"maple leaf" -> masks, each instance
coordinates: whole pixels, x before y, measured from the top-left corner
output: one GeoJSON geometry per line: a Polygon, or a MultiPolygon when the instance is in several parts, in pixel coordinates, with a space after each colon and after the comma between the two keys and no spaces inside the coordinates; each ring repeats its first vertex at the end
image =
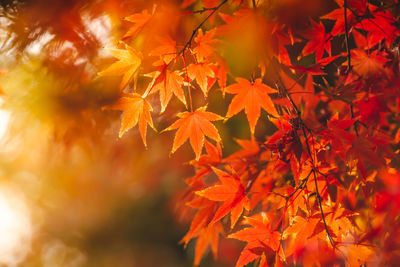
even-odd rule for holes
{"type": "Polygon", "coordinates": [[[350,51],[353,64],[354,71],[360,75],[365,77],[369,77],[373,76],[380,75],[385,72],[384,66],[387,60],[382,54],[377,51],[367,54],[364,50],[358,49],[354,49],[350,51]]]}
{"type": "MultiPolygon", "coordinates": [[[[336,36],[345,33],[345,29],[344,8],[344,0],[336,0],[339,7],[326,15],[320,18],[326,19],[335,20],[335,25],[331,31],[331,35],[336,36]]],[[[347,21],[348,27],[349,33],[352,28],[358,21],[357,16],[363,16],[367,10],[366,4],[366,0],[352,0],[348,2],[348,7],[354,12],[347,12],[347,21]]]]}
{"type": "Polygon", "coordinates": [[[238,159],[254,156],[258,154],[260,150],[259,144],[254,140],[245,140],[235,139],[236,143],[239,144],[242,149],[234,153],[227,158],[225,159],[229,162],[230,161],[234,161],[238,159]]]}
{"type": "MultiPolygon", "coordinates": [[[[339,8],[322,17],[324,19],[336,20],[335,24],[331,32],[332,35],[334,36],[342,34],[345,32],[345,24],[344,19],[343,8],[339,8]]],[[[351,12],[347,12],[347,19],[349,27],[350,30],[355,21],[355,17],[351,12]]]]}
{"type": "Polygon", "coordinates": [[[201,258],[208,246],[210,246],[213,253],[214,257],[216,257],[218,253],[218,249],[219,235],[223,233],[223,228],[221,224],[219,223],[215,223],[217,224],[211,224],[207,226],[199,236],[196,242],[195,252],[194,265],[197,266],[201,263],[200,262],[201,258]]]}
{"type": "Polygon", "coordinates": [[[197,60],[201,62],[206,58],[212,54],[213,54],[215,50],[215,46],[218,44],[218,40],[214,39],[215,34],[215,30],[208,31],[207,33],[203,34],[203,33],[202,29],[199,29],[197,37],[194,39],[196,44],[196,46],[193,50],[197,57],[197,60]]]}
{"type": "Polygon", "coordinates": [[[209,200],[204,198],[198,198],[194,200],[186,203],[186,205],[200,210],[196,214],[193,219],[189,230],[185,236],[181,239],[180,243],[184,243],[185,247],[186,247],[190,240],[197,237],[195,249],[195,253],[194,264],[196,267],[200,262],[201,258],[208,246],[211,246],[211,249],[215,257],[217,256],[219,235],[223,233],[223,229],[221,223],[210,224],[210,220],[211,220],[214,214],[216,206],[215,202],[209,200]]]}
{"type": "Polygon", "coordinates": [[[260,115],[260,111],[261,107],[270,114],[276,117],[280,117],[279,116],[270,97],[267,93],[275,93],[277,91],[264,84],[262,84],[261,79],[257,79],[252,83],[246,79],[240,78],[236,78],[237,83],[229,86],[225,88],[225,92],[232,94],[236,94],[229,106],[228,111],[226,117],[229,118],[240,112],[240,111],[244,109],[248,119],[250,127],[251,132],[254,136],[255,127],[260,115]]]}
{"type": "Polygon", "coordinates": [[[131,47],[124,43],[126,49],[107,49],[111,54],[119,60],[111,65],[106,69],[97,74],[101,76],[108,75],[123,75],[123,77],[120,86],[120,90],[124,89],[129,82],[132,77],[137,71],[142,61],[142,56],[140,52],[138,52],[131,47]]]}
{"type": "Polygon", "coordinates": [[[153,77],[152,81],[149,85],[144,95],[145,96],[152,93],[159,91],[160,95],[161,109],[161,113],[163,113],[167,106],[170,101],[173,94],[186,106],[186,101],[184,93],[182,87],[184,80],[184,78],[180,76],[178,71],[171,71],[167,69],[168,65],[164,64],[165,65],[160,67],[160,71],[156,71],[148,74],[145,76],[153,77]]]}
{"type": "MultiPolygon", "coordinates": [[[[325,203],[328,205],[323,205],[324,210],[325,214],[325,219],[331,230],[331,234],[337,236],[339,240],[344,237],[351,233],[353,226],[351,222],[350,217],[358,214],[352,211],[346,209],[341,206],[341,204],[333,203],[329,200],[325,203]]],[[[325,233],[321,233],[321,238],[326,238],[325,233]]]]}
{"type": "Polygon", "coordinates": [[[348,262],[346,262],[346,266],[353,267],[365,265],[373,258],[374,252],[371,248],[365,246],[353,244],[348,247],[347,248],[347,252],[348,262]]]}
{"type": "Polygon", "coordinates": [[[204,228],[205,228],[209,225],[212,218],[213,218],[216,206],[215,202],[209,200],[204,198],[199,198],[197,195],[197,198],[185,204],[190,207],[200,209],[193,218],[191,224],[189,231],[185,235],[180,242],[185,244],[185,248],[190,240],[200,235],[204,228]]]}
{"type": "Polygon", "coordinates": [[[291,65],[291,63],[289,55],[285,46],[286,45],[293,45],[294,42],[299,40],[298,39],[293,37],[292,31],[290,27],[286,30],[287,26],[288,25],[283,25],[276,22],[269,22],[273,28],[272,29],[273,35],[271,36],[271,40],[273,43],[271,49],[273,53],[279,61],[280,62],[285,65],[291,65]],[[285,32],[287,31],[288,33],[285,32]]]}
{"type": "Polygon", "coordinates": [[[385,166],[385,160],[379,156],[376,152],[377,148],[377,144],[370,141],[369,138],[360,137],[355,139],[352,145],[352,148],[348,151],[347,156],[349,159],[353,158],[358,159],[358,168],[360,172],[364,178],[366,177],[365,168],[365,163],[368,162],[377,165],[385,166]]]}
{"type": "Polygon", "coordinates": [[[125,18],[125,20],[130,22],[134,23],[134,25],[130,27],[130,28],[126,34],[122,37],[122,40],[126,39],[131,37],[141,30],[150,19],[151,19],[152,15],[148,13],[148,11],[147,10],[143,10],[142,13],[137,13],[129,16],[125,18]]]}
{"type": "Polygon", "coordinates": [[[229,72],[228,66],[227,65],[225,61],[221,60],[220,61],[218,64],[218,67],[216,72],[216,76],[218,79],[218,84],[223,94],[224,97],[225,95],[225,91],[227,79],[227,75],[229,72]]]}
{"type": "Polygon", "coordinates": [[[310,112],[316,106],[319,101],[319,97],[315,94],[313,82],[312,75],[308,74],[306,78],[305,86],[302,86],[295,80],[290,77],[284,72],[282,71],[280,76],[281,76],[282,81],[286,88],[289,92],[293,101],[297,104],[305,103],[306,109],[305,107],[305,112],[310,112]]]}
{"type": "Polygon", "coordinates": [[[304,33],[304,36],[308,39],[310,39],[307,43],[303,50],[304,55],[307,55],[315,52],[316,56],[316,60],[317,62],[322,58],[324,51],[327,51],[330,56],[331,54],[331,43],[332,35],[330,34],[326,34],[325,29],[325,28],[320,22],[319,24],[311,20],[312,27],[313,28],[304,33]]]}
{"type": "Polygon", "coordinates": [[[152,50],[150,51],[149,55],[151,56],[155,56],[159,57],[159,61],[154,62],[153,64],[154,66],[158,66],[166,64],[168,64],[173,60],[176,58],[177,51],[176,50],[176,41],[173,40],[169,37],[156,37],[155,39],[158,41],[159,45],[152,50]]]}
{"type": "Polygon", "coordinates": [[[189,162],[193,165],[201,169],[202,168],[206,168],[206,169],[211,171],[210,165],[211,166],[216,166],[221,162],[222,158],[222,151],[220,143],[217,143],[215,146],[212,144],[207,140],[205,140],[205,147],[207,154],[202,154],[199,160],[200,161],[195,161],[189,162]]]}
{"type": "Polygon", "coordinates": [[[206,111],[206,106],[198,108],[195,112],[183,112],[178,114],[179,119],[170,126],[163,131],[168,131],[178,129],[175,136],[171,154],[175,152],[187,139],[190,139],[190,143],[196,155],[196,160],[199,160],[201,152],[204,142],[204,136],[207,136],[217,142],[221,141],[218,131],[214,125],[210,121],[222,120],[224,118],[216,114],[206,111]]]}
{"type": "Polygon", "coordinates": [[[139,130],[144,144],[147,148],[146,138],[147,128],[148,123],[155,131],[150,113],[152,109],[151,105],[143,98],[139,94],[133,93],[127,93],[122,97],[115,103],[104,108],[124,111],[122,115],[121,125],[119,135],[120,139],[124,133],[138,124],[139,124],[139,130]]]}
{"type": "Polygon", "coordinates": [[[294,239],[290,243],[285,253],[286,256],[290,256],[294,252],[304,247],[307,242],[307,239],[312,236],[317,225],[320,221],[320,218],[309,218],[307,219],[300,216],[295,216],[293,219],[293,223],[288,227],[285,230],[283,237],[286,238],[287,235],[293,235],[294,239]]]}
{"type": "Polygon", "coordinates": [[[324,137],[331,142],[331,145],[340,156],[345,160],[345,153],[349,148],[353,142],[355,136],[351,133],[345,130],[352,126],[356,120],[355,119],[339,120],[339,116],[337,112],[327,123],[327,129],[321,132],[324,137]]]}
{"type": "Polygon", "coordinates": [[[393,42],[398,36],[400,32],[398,28],[394,25],[397,21],[390,12],[386,11],[378,11],[378,8],[374,7],[371,12],[372,12],[373,16],[372,18],[365,19],[355,26],[357,28],[364,31],[368,31],[369,38],[371,47],[381,42],[385,39],[384,45],[393,43],[393,42]]]}
{"type": "Polygon", "coordinates": [[[370,96],[370,97],[362,99],[357,102],[357,105],[359,109],[360,121],[367,123],[368,122],[378,123],[380,119],[380,113],[387,112],[387,108],[380,98],[376,96],[370,96]]]}
{"type": "Polygon", "coordinates": [[[193,80],[195,79],[200,88],[205,96],[207,96],[208,92],[212,85],[213,84],[210,84],[208,79],[209,77],[214,78],[215,76],[214,72],[210,65],[205,63],[199,63],[195,64],[192,64],[188,66],[187,67],[187,72],[190,79],[193,80]]]}
{"type": "Polygon", "coordinates": [[[201,191],[195,193],[210,200],[215,201],[224,202],[219,208],[216,212],[214,217],[210,223],[214,223],[218,221],[231,211],[231,228],[233,228],[241,215],[244,209],[249,210],[249,201],[245,193],[245,189],[240,180],[236,175],[232,175],[213,167],[212,168],[218,177],[218,178],[222,184],[209,187],[201,191]]]}
{"type": "Polygon", "coordinates": [[[251,217],[246,217],[246,221],[245,223],[251,226],[243,229],[228,236],[228,238],[232,238],[243,241],[248,243],[242,251],[238,260],[235,267],[240,267],[249,263],[253,261],[258,258],[262,257],[263,253],[270,250],[274,251],[278,251],[279,245],[280,233],[275,231],[271,230],[269,220],[265,213],[261,213],[263,214],[251,217]]]}

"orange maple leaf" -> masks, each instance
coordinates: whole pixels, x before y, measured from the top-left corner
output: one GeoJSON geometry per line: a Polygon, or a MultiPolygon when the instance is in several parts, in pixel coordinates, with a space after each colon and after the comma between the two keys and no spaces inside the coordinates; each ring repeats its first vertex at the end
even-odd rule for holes
{"type": "Polygon", "coordinates": [[[155,71],[146,75],[154,78],[149,85],[144,95],[150,94],[159,91],[160,95],[161,109],[161,113],[163,113],[171,99],[173,93],[186,107],[186,102],[184,93],[182,87],[184,80],[184,78],[180,76],[177,71],[169,71],[166,64],[163,66],[161,66],[160,71],[155,71]]]}
{"type": "Polygon", "coordinates": [[[147,148],[146,138],[147,128],[148,123],[155,131],[150,113],[152,109],[151,105],[143,98],[139,94],[133,93],[128,93],[121,97],[117,102],[112,105],[106,107],[106,108],[124,111],[122,117],[120,130],[119,135],[120,139],[124,133],[133,127],[139,124],[139,130],[144,144],[147,148]]]}
{"type": "Polygon", "coordinates": [[[196,79],[196,81],[205,96],[207,96],[208,92],[212,85],[211,83],[210,85],[208,78],[214,78],[215,76],[214,72],[210,65],[203,63],[199,63],[195,64],[192,64],[187,67],[187,72],[190,79],[192,80],[196,79]]]}
{"type": "Polygon", "coordinates": [[[239,231],[232,234],[227,237],[232,238],[242,241],[247,242],[247,245],[243,249],[236,264],[236,267],[240,267],[245,265],[257,259],[262,257],[262,255],[271,250],[276,251],[278,250],[279,246],[280,233],[276,231],[271,230],[269,220],[266,215],[262,212],[261,216],[257,215],[252,217],[246,217],[246,224],[249,224],[251,226],[239,231]]]}
{"type": "Polygon", "coordinates": [[[224,118],[216,114],[206,111],[206,106],[198,108],[195,112],[183,112],[178,114],[179,119],[170,126],[162,131],[166,131],[178,129],[175,136],[171,154],[175,152],[187,139],[190,139],[190,143],[196,155],[196,161],[200,158],[201,151],[204,143],[204,137],[205,135],[217,142],[221,141],[218,131],[214,125],[210,121],[222,120],[224,118]]]}
{"type": "Polygon", "coordinates": [[[159,45],[149,52],[149,56],[154,56],[159,57],[159,60],[153,63],[154,66],[168,64],[177,57],[176,46],[176,41],[175,41],[169,37],[161,37],[157,36],[153,38],[159,43],[159,45]]]}
{"type": "Polygon", "coordinates": [[[318,216],[318,218],[309,217],[311,218],[304,218],[300,216],[295,216],[293,219],[293,223],[287,228],[286,228],[283,236],[284,240],[287,236],[292,235],[293,239],[289,244],[285,252],[285,255],[288,256],[292,255],[296,250],[303,248],[306,244],[308,239],[312,237],[315,229],[317,225],[321,220],[318,216]]]}
{"type": "Polygon", "coordinates": [[[215,210],[216,206],[216,203],[207,199],[198,197],[198,198],[189,202],[186,202],[186,205],[192,207],[190,208],[195,208],[200,209],[193,218],[191,224],[189,231],[185,235],[180,242],[186,247],[190,240],[199,236],[205,228],[210,225],[210,222],[214,215],[215,210]]]}
{"type": "Polygon", "coordinates": [[[216,50],[215,46],[218,44],[218,40],[214,38],[216,32],[215,30],[211,30],[204,34],[203,33],[202,29],[199,29],[197,37],[194,39],[196,44],[196,46],[193,50],[193,51],[197,56],[197,60],[201,62],[207,57],[214,53],[215,49],[216,50]]]}
{"type": "Polygon", "coordinates": [[[318,96],[315,94],[314,90],[313,79],[311,74],[306,74],[307,76],[304,86],[300,85],[298,80],[296,80],[286,74],[285,72],[281,71],[280,75],[283,83],[286,88],[291,96],[291,97],[296,104],[299,105],[303,102],[306,106],[305,111],[306,112],[313,109],[317,104],[320,100],[318,96]]]}
{"type": "Polygon", "coordinates": [[[347,247],[347,257],[346,266],[351,267],[356,267],[364,265],[364,266],[368,263],[370,263],[373,258],[374,254],[374,252],[370,247],[353,244],[347,247]]]}
{"type": "Polygon", "coordinates": [[[217,175],[222,184],[217,185],[209,187],[201,191],[195,193],[210,200],[215,201],[224,202],[218,209],[215,214],[214,217],[210,223],[216,222],[222,218],[231,211],[231,228],[233,228],[241,215],[244,209],[249,210],[249,201],[246,195],[244,186],[240,180],[236,175],[232,175],[213,167],[212,168],[217,175]]]}
{"type": "Polygon", "coordinates": [[[141,12],[143,13],[137,13],[130,16],[124,18],[124,20],[134,23],[134,24],[122,38],[122,40],[126,39],[131,37],[141,30],[147,22],[151,19],[152,15],[147,12],[149,11],[145,10],[141,12]]]}
{"type": "Polygon", "coordinates": [[[227,79],[227,74],[229,73],[229,69],[227,63],[222,60],[220,60],[218,64],[218,67],[216,72],[216,76],[218,79],[218,84],[222,92],[223,96],[225,96],[225,91],[227,79]]]}
{"type": "Polygon", "coordinates": [[[129,82],[132,77],[137,71],[142,61],[142,57],[141,53],[135,50],[131,47],[125,44],[125,49],[107,49],[111,54],[119,60],[111,65],[106,69],[97,74],[101,76],[108,75],[123,75],[123,78],[121,82],[120,89],[122,90],[129,82]]]}
{"type": "Polygon", "coordinates": [[[225,88],[225,92],[236,95],[229,106],[228,111],[226,117],[229,118],[235,115],[244,109],[248,119],[250,127],[251,133],[254,134],[256,124],[260,116],[260,111],[261,107],[270,114],[276,117],[280,117],[279,116],[270,97],[269,97],[268,93],[276,93],[276,91],[270,87],[264,84],[262,84],[261,79],[257,79],[252,83],[246,79],[240,78],[236,78],[237,83],[229,86],[225,88]]]}
{"type": "Polygon", "coordinates": [[[223,229],[222,225],[219,223],[217,224],[213,224],[203,229],[196,242],[195,253],[194,266],[198,266],[202,257],[208,246],[210,246],[214,257],[216,257],[218,253],[218,249],[219,235],[223,233],[223,229]]]}

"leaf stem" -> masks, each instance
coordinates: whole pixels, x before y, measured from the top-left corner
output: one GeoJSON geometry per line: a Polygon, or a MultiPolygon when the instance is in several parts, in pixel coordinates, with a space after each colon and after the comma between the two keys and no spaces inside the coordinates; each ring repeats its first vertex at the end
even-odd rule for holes
{"type": "Polygon", "coordinates": [[[190,111],[193,112],[193,108],[191,92],[190,87],[190,79],[188,74],[186,61],[185,56],[183,53],[182,56],[184,64],[185,68],[184,66],[185,71],[188,84],[187,87],[189,101],[190,107],[190,111]]]}

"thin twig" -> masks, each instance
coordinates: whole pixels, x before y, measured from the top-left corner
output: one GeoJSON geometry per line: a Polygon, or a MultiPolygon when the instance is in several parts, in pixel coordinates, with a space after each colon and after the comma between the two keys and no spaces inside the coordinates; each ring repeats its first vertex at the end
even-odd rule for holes
{"type": "Polygon", "coordinates": [[[314,179],[315,183],[316,191],[317,200],[318,202],[321,214],[321,215],[326,232],[329,240],[333,248],[334,246],[335,248],[335,242],[332,237],[329,231],[326,221],[321,201],[321,197],[318,188],[317,180],[316,176],[315,171],[313,171],[314,179]]]}
{"type": "Polygon", "coordinates": [[[196,14],[201,14],[207,11],[211,11],[215,10],[216,7],[206,8],[208,7],[203,7],[202,9],[191,11],[190,14],[194,14],[198,13],[196,14]]]}
{"type": "Polygon", "coordinates": [[[287,90],[287,89],[283,87],[283,88],[278,86],[278,83],[275,82],[275,85],[280,93],[284,93],[282,94],[287,97],[292,106],[295,110],[298,117],[299,119],[301,114],[301,113],[299,109],[295,103],[294,102],[287,90]]]}
{"type": "Polygon", "coordinates": [[[348,64],[347,73],[349,73],[351,69],[351,58],[349,42],[349,33],[347,17],[347,0],[344,0],[344,14],[345,32],[345,39],[347,54],[347,58],[348,64]]]}
{"type": "Polygon", "coordinates": [[[177,57],[183,54],[184,54],[185,50],[190,47],[194,37],[198,31],[203,25],[218,9],[225,4],[228,0],[225,0],[215,7],[209,9],[207,10],[212,10],[212,12],[196,27],[193,31],[189,39],[184,46],[177,55],[177,57]]]}
{"type": "MultiPolygon", "coordinates": [[[[185,53],[186,49],[190,48],[192,42],[196,34],[207,20],[223,5],[229,0],[224,0],[218,5],[212,8],[204,8],[200,10],[192,12],[195,13],[202,13],[206,11],[211,11],[209,15],[205,18],[203,20],[193,31],[190,37],[183,47],[177,54],[174,60],[170,61],[172,62],[173,61],[180,56],[182,56],[185,66],[186,74],[188,78],[185,57],[185,53]]],[[[188,90],[188,94],[191,112],[193,112],[192,98],[191,95],[190,85],[189,84],[187,88],[188,90]]]]}
{"type": "Polygon", "coordinates": [[[188,74],[186,61],[185,56],[183,53],[182,58],[184,63],[184,67],[185,71],[188,84],[187,87],[188,94],[190,107],[190,110],[193,114],[193,107],[191,94],[190,85],[190,78],[188,74]]]}
{"type": "Polygon", "coordinates": [[[306,184],[312,172],[312,169],[310,172],[302,181],[295,189],[294,192],[293,192],[285,198],[288,200],[290,200],[290,199],[299,189],[303,189],[305,184],[306,184]]]}
{"type": "MultiPolygon", "coordinates": [[[[185,44],[183,48],[176,54],[175,58],[168,63],[166,67],[167,67],[173,62],[175,62],[178,57],[181,56],[184,62],[186,74],[187,79],[188,78],[187,67],[185,58],[185,54],[186,49],[190,48],[192,42],[195,35],[206,21],[224,4],[229,0],[224,0],[218,5],[214,7],[210,8],[203,8],[203,9],[191,12],[192,13],[202,13],[206,11],[212,11],[193,31],[189,39],[185,44]]],[[[189,101],[191,112],[193,112],[192,98],[191,96],[190,85],[188,85],[188,93],[189,101]]],[[[145,95],[148,95],[149,91],[148,93],[145,95]]],[[[152,87],[150,90],[151,91],[152,87]]]]}

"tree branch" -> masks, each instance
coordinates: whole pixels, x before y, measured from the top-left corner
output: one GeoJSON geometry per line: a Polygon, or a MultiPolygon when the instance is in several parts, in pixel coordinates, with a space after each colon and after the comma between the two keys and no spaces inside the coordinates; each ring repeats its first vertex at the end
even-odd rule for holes
{"type": "MultiPolygon", "coordinates": [[[[312,154],[310,145],[308,139],[307,135],[306,130],[310,133],[312,133],[310,127],[309,129],[301,118],[301,113],[297,106],[292,99],[285,88],[284,87],[283,92],[289,100],[291,104],[297,113],[297,118],[301,124],[301,128],[303,135],[305,139],[306,147],[308,155],[309,155],[312,166],[312,170],[304,181],[308,181],[308,177],[313,173],[315,183],[317,200],[318,202],[321,215],[326,232],[329,240],[333,248],[335,248],[335,242],[332,237],[332,236],[329,231],[328,226],[326,222],[325,215],[323,211],[321,200],[321,197],[318,188],[316,176],[316,172],[320,173],[320,171],[316,168],[312,154]]],[[[295,191],[299,190],[303,185],[302,183],[295,191]]],[[[290,197],[292,196],[291,194],[290,197]]]]}
{"type": "MultiPolygon", "coordinates": [[[[180,56],[182,56],[184,62],[187,79],[189,77],[187,71],[185,56],[185,53],[186,49],[190,48],[192,42],[196,34],[203,25],[219,8],[225,4],[228,0],[223,0],[220,4],[214,7],[210,8],[204,8],[200,10],[194,11],[191,13],[202,13],[206,11],[212,11],[207,17],[203,19],[203,20],[193,31],[189,39],[185,44],[183,48],[178,52],[175,58],[175,59],[179,57],[180,56]]],[[[193,112],[193,107],[191,93],[189,85],[187,88],[190,107],[191,112],[193,112]]],[[[173,59],[171,62],[174,61],[173,59]]]]}

